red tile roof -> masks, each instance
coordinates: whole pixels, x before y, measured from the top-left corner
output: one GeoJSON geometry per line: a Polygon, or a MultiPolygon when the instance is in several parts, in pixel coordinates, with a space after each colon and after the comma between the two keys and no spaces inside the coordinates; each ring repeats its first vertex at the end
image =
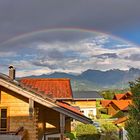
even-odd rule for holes
{"type": "Polygon", "coordinates": [[[126,116],[121,118],[120,118],[113,123],[115,124],[119,124],[124,122],[128,120],[128,117],[126,116]]]}
{"type": "Polygon", "coordinates": [[[30,88],[40,92],[46,95],[47,95],[52,98],[57,99],[71,99],[72,97],[72,91],[70,81],[70,79],[62,78],[24,78],[20,80],[21,84],[22,84],[27,87],[31,87],[30,88]]]}
{"type": "Polygon", "coordinates": [[[115,94],[114,97],[114,99],[118,100],[122,99],[125,95],[126,94],[115,94]]]}
{"type": "Polygon", "coordinates": [[[113,100],[101,100],[101,104],[103,107],[107,107],[111,102],[113,100]]]}
{"type": "Polygon", "coordinates": [[[132,96],[132,93],[129,91],[125,92],[127,93],[121,94],[116,94],[114,95],[114,99],[118,100],[125,99],[130,99],[128,98],[132,96]]]}
{"type": "Polygon", "coordinates": [[[121,110],[127,110],[129,105],[133,103],[132,102],[131,100],[112,100],[112,102],[110,102],[114,104],[121,110]]]}
{"type": "Polygon", "coordinates": [[[71,106],[66,103],[62,102],[57,102],[59,101],[56,102],[57,104],[58,105],[69,110],[78,114],[83,115],[83,113],[81,112],[79,112],[81,111],[75,108],[76,107],[71,106]]]}

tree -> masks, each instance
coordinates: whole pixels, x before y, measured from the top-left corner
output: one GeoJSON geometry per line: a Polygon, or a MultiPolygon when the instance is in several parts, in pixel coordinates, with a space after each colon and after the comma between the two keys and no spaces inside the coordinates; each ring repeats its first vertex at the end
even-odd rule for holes
{"type": "Polygon", "coordinates": [[[130,88],[133,96],[132,97],[132,104],[129,108],[129,119],[126,124],[125,129],[126,129],[128,133],[127,136],[128,134],[128,139],[131,140],[139,140],[140,138],[140,78],[138,79],[134,82],[130,82],[130,88]]]}
{"type": "Polygon", "coordinates": [[[114,91],[108,90],[104,90],[106,91],[102,91],[102,93],[101,93],[105,100],[106,99],[112,100],[114,96],[115,92],[114,94],[114,91]]]}

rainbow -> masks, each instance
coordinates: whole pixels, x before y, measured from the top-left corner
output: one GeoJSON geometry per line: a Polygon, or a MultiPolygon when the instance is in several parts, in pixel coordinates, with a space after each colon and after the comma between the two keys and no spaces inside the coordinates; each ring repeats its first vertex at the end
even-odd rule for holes
{"type": "Polygon", "coordinates": [[[77,32],[75,31],[86,33],[93,33],[99,35],[107,35],[113,38],[113,39],[117,39],[116,40],[131,44],[132,45],[138,46],[137,45],[127,40],[125,40],[117,36],[113,35],[109,33],[99,31],[95,30],[92,30],[80,28],[74,28],[70,27],[68,28],[57,28],[43,29],[31,32],[30,32],[23,34],[17,36],[5,41],[1,43],[0,42],[0,46],[3,45],[4,45],[17,41],[21,39],[27,38],[35,35],[39,35],[44,33],[55,32],[59,31],[70,32],[77,32]]]}

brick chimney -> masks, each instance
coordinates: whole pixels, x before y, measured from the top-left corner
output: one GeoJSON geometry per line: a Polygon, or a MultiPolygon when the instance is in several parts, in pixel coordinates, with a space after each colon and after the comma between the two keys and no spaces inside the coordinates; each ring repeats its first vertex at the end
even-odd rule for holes
{"type": "Polygon", "coordinates": [[[14,66],[10,65],[9,68],[9,77],[13,80],[15,80],[15,70],[14,66]]]}

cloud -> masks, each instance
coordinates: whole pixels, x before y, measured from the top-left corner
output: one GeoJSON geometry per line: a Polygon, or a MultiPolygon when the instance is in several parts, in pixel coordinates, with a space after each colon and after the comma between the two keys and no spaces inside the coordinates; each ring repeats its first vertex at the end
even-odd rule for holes
{"type": "Polygon", "coordinates": [[[36,66],[46,67],[50,69],[58,69],[59,67],[56,62],[58,61],[56,61],[52,62],[54,61],[43,60],[39,59],[41,60],[36,60],[31,63],[36,66]]]}
{"type": "MultiPolygon", "coordinates": [[[[113,40],[110,36],[106,35],[97,35],[92,37],[87,35],[87,38],[82,38],[77,40],[71,41],[62,40],[46,41],[32,42],[20,44],[22,47],[16,49],[16,47],[14,49],[15,56],[12,54],[4,58],[0,58],[1,64],[11,64],[15,65],[16,68],[17,66],[19,76],[32,75],[37,75],[44,74],[56,71],[67,72],[79,73],[88,69],[98,69],[103,70],[116,69],[116,68],[125,70],[129,68],[129,66],[133,67],[140,68],[140,58],[139,60],[140,52],[140,48],[138,47],[122,41],[118,41],[113,38],[113,40]]],[[[6,53],[7,47],[5,51],[3,47],[2,52],[6,53]]],[[[13,48],[9,48],[9,52],[12,52],[13,48]]],[[[15,44],[11,44],[15,46],[20,46],[19,45],[15,43],[15,44]]],[[[5,68],[6,70],[6,66],[4,66],[5,68]]]]}
{"type": "Polygon", "coordinates": [[[16,55],[16,52],[12,51],[14,52],[10,51],[8,52],[0,52],[0,57],[4,58],[5,57],[16,57],[17,53],[16,55]]]}
{"type": "MultiPolygon", "coordinates": [[[[135,65],[140,67],[140,63],[139,65],[138,62],[132,62],[135,61],[140,61],[138,55],[139,54],[140,56],[140,50],[137,46],[133,47],[132,45],[124,45],[122,42],[122,47],[120,44],[118,48],[116,50],[114,46],[112,49],[110,48],[105,47],[106,43],[110,42],[112,40],[110,40],[107,35],[106,39],[102,39],[102,36],[95,39],[91,38],[86,39],[75,42],[59,42],[59,41],[51,43],[46,43],[38,44],[38,46],[36,46],[37,51],[41,52],[39,56],[35,57],[37,58],[32,61],[32,65],[45,67],[54,70],[52,71],[57,71],[58,69],[62,71],[81,72],[88,69],[98,69],[105,70],[117,68],[122,69],[128,69],[128,66],[133,64],[134,68],[136,66],[135,65]],[[135,56],[137,59],[138,60],[134,59],[135,56]],[[137,53],[136,57],[135,55],[137,51],[137,53]],[[133,55],[133,59],[132,58],[133,55]]],[[[116,46],[118,45],[117,43],[116,46]]]]}
{"type": "Polygon", "coordinates": [[[97,55],[94,57],[106,59],[107,58],[118,58],[118,55],[115,53],[106,53],[98,55],[97,55]]]}
{"type": "Polygon", "coordinates": [[[124,44],[117,44],[115,47],[117,48],[115,49],[120,48],[127,48],[132,47],[132,44],[126,44],[128,43],[124,44]]]}
{"type": "MultiPolygon", "coordinates": [[[[117,52],[120,57],[120,58],[127,59],[131,57],[133,55],[134,56],[140,54],[140,48],[138,47],[132,47],[130,48],[126,48],[118,49],[117,52]]],[[[140,61],[140,60],[139,59],[139,61],[140,61]]]]}
{"type": "Polygon", "coordinates": [[[140,63],[140,53],[135,53],[137,54],[131,54],[130,56],[126,56],[125,59],[131,60],[134,61],[139,61],[140,63]]]}
{"type": "Polygon", "coordinates": [[[28,68],[29,69],[33,69],[34,68],[32,64],[29,60],[15,60],[11,61],[11,63],[9,65],[11,64],[15,66],[16,68],[20,70],[28,68]]]}
{"type": "Polygon", "coordinates": [[[38,68],[40,69],[29,70],[25,70],[25,69],[18,71],[17,72],[17,77],[22,77],[34,75],[39,75],[43,74],[50,73],[53,71],[46,68],[47,69],[42,68],[38,68]]]}

